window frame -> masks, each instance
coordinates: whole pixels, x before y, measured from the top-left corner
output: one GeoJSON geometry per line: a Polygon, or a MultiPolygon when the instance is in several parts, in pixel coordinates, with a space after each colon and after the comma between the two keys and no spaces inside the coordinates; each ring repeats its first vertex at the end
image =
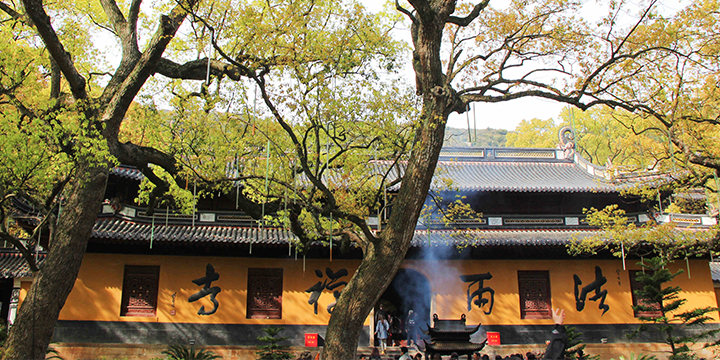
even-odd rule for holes
{"type": "Polygon", "coordinates": [[[521,319],[552,319],[552,298],[550,284],[550,278],[549,271],[545,270],[518,270],[518,290],[520,314],[521,319]],[[524,294],[528,292],[524,290],[524,284],[533,281],[542,282],[546,290],[545,299],[546,309],[528,309],[525,305],[528,300],[524,294]],[[533,279],[532,277],[543,277],[541,278],[533,279]]]}
{"type": "Polygon", "coordinates": [[[159,290],[160,265],[124,265],[122,293],[120,307],[120,316],[131,317],[157,317],[157,310],[159,290]],[[147,306],[135,305],[131,305],[131,287],[135,285],[129,282],[134,281],[147,281],[144,285],[150,286],[149,294],[147,299],[137,298],[141,301],[145,301],[148,305],[147,306]]]}
{"type": "Polygon", "coordinates": [[[248,268],[248,273],[246,311],[246,319],[282,319],[282,305],[284,274],[283,268],[248,268]],[[280,292],[270,293],[264,295],[275,299],[269,299],[269,302],[276,302],[277,308],[253,308],[252,306],[255,302],[256,285],[255,281],[275,281],[275,287],[280,292]]]}

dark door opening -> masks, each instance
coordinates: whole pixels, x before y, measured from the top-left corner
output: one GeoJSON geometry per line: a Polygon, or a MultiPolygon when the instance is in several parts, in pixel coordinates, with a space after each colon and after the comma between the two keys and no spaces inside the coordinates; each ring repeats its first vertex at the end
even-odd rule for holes
{"type": "Polygon", "coordinates": [[[2,278],[0,281],[0,323],[4,323],[8,321],[7,320],[11,298],[14,282],[14,278],[2,278]]]}
{"type": "Polygon", "coordinates": [[[406,328],[406,323],[409,311],[413,309],[418,334],[421,334],[420,328],[426,328],[430,321],[430,286],[428,281],[425,276],[415,270],[407,269],[400,269],[391,283],[381,297],[375,307],[376,323],[380,312],[380,305],[383,305],[383,311],[393,318],[393,326],[397,328],[393,336],[393,341],[407,339],[406,328]]]}

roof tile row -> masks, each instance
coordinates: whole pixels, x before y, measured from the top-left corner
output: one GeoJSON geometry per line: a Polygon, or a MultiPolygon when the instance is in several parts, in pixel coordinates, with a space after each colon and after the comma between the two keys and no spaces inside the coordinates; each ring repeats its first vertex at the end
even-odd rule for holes
{"type": "MultiPolygon", "coordinates": [[[[238,244],[286,244],[290,241],[294,241],[296,237],[288,230],[280,228],[266,228],[262,229],[254,228],[221,226],[157,225],[138,223],[116,218],[105,218],[97,221],[93,230],[93,237],[97,239],[111,239],[137,241],[204,242],[238,244]]],[[[541,246],[560,246],[568,243],[574,238],[582,238],[598,233],[595,231],[581,230],[423,230],[416,230],[411,246],[415,247],[454,246],[497,246],[506,245],[541,246]]]]}

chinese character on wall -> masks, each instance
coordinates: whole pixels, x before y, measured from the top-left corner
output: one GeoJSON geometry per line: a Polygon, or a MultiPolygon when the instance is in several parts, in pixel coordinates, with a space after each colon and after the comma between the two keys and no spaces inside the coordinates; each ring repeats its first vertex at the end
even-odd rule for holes
{"type": "MultiPolygon", "coordinates": [[[[308,303],[314,306],[314,312],[317,316],[318,300],[322,293],[326,289],[332,291],[336,301],[330,304],[327,308],[328,313],[331,313],[340,295],[341,290],[334,290],[348,283],[344,281],[337,281],[341,278],[348,275],[348,271],[343,268],[334,273],[328,266],[325,272],[328,278],[321,282],[319,281],[304,292],[311,293],[308,303]]],[[[318,278],[323,278],[323,274],[321,270],[315,270],[315,273],[318,278]]]]}
{"type": "Polygon", "coordinates": [[[206,311],[203,305],[198,311],[198,315],[211,315],[215,313],[219,307],[219,303],[216,298],[216,296],[222,289],[218,286],[211,286],[212,282],[219,279],[219,274],[215,272],[214,268],[211,264],[207,264],[205,276],[191,281],[197,285],[203,285],[202,289],[189,297],[188,302],[194,302],[210,294],[210,299],[214,305],[214,308],[210,311],[206,311]]]}
{"type": "Polygon", "coordinates": [[[459,276],[463,282],[469,283],[467,293],[467,301],[468,311],[471,311],[471,304],[473,303],[481,309],[485,305],[489,303],[489,307],[488,311],[484,311],[485,315],[490,315],[492,311],[494,303],[494,297],[495,291],[490,287],[484,286],[484,281],[492,279],[492,276],[489,272],[481,274],[463,275],[459,276]],[[478,284],[478,289],[470,293],[471,288],[474,284],[478,284]],[[483,298],[485,293],[489,293],[490,299],[483,298]]]}
{"type": "Polygon", "coordinates": [[[581,289],[578,288],[583,283],[577,274],[573,275],[574,281],[574,292],[576,303],[576,309],[581,312],[584,308],[587,294],[594,291],[595,295],[589,298],[590,301],[595,301],[600,300],[598,308],[603,310],[602,316],[609,310],[609,306],[604,303],[608,293],[607,289],[603,290],[602,286],[607,283],[607,279],[603,275],[600,266],[595,266],[595,280],[591,283],[581,289]]]}

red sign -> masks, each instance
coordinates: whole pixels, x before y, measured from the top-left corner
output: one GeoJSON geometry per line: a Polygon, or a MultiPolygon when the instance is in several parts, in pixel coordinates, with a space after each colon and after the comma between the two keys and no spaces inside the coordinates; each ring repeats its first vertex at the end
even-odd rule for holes
{"type": "Polygon", "coordinates": [[[487,345],[501,345],[500,334],[499,332],[486,332],[487,340],[487,345]]]}
{"type": "Polygon", "coordinates": [[[306,333],[305,336],[305,346],[308,347],[317,347],[318,345],[318,334],[316,333],[306,333]]]}

